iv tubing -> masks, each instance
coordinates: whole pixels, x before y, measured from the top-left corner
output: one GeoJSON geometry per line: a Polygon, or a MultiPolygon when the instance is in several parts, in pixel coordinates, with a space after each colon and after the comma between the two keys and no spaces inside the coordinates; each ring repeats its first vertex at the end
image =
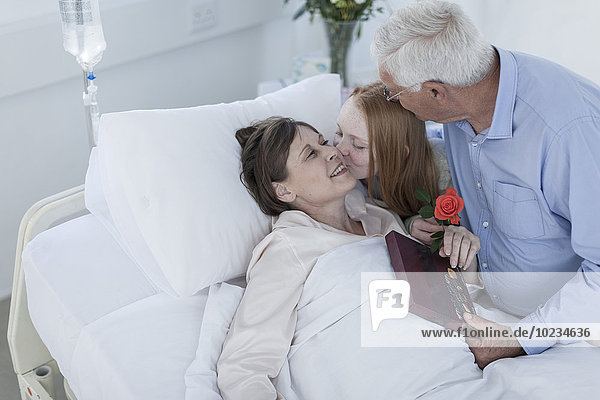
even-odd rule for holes
{"type": "Polygon", "coordinates": [[[84,101],[85,117],[88,135],[90,150],[95,146],[93,127],[90,111],[90,104],[85,101],[86,96],[88,95],[88,91],[87,86],[88,80],[87,78],[88,74],[84,69],[83,74],[83,81],[84,93],[83,91],[84,101]]]}

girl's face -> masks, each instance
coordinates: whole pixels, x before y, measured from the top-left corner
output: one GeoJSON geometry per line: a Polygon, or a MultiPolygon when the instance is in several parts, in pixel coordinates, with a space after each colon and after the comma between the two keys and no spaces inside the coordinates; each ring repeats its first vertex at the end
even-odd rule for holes
{"type": "Polygon", "coordinates": [[[304,126],[299,126],[298,131],[291,145],[286,166],[289,175],[282,183],[291,195],[287,201],[293,201],[299,209],[304,210],[306,205],[315,206],[323,206],[330,202],[343,200],[345,196],[356,185],[356,180],[349,172],[339,151],[325,140],[323,136],[304,126]]]}
{"type": "MultiPolygon", "coordinates": [[[[366,120],[363,113],[358,107],[353,95],[343,104],[337,120],[338,130],[335,134],[333,144],[340,151],[349,170],[356,179],[363,179],[368,178],[369,152],[368,145],[368,134],[366,120]]],[[[375,163],[375,174],[377,174],[377,166],[375,163]]]]}

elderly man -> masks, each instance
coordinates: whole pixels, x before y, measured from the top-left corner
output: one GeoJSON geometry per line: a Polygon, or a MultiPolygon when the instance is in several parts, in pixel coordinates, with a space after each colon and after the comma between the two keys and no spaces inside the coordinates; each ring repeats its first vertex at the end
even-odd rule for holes
{"type": "MultiPolygon", "coordinates": [[[[411,4],[398,11],[378,28],[371,46],[372,55],[376,57],[388,101],[397,101],[421,119],[444,123],[444,136],[453,182],[465,202],[461,223],[480,237],[479,267],[487,290],[497,307],[522,317],[521,324],[600,322],[600,233],[597,203],[600,198],[600,87],[555,63],[524,54],[500,49],[488,43],[458,5],[439,1],[426,1],[411,4]],[[552,272],[572,272],[562,283],[552,272]],[[513,272],[549,272],[524,274],[490,274],[489,272],[513,272]]],[[[508,338],[500,347],[489,339],[468,342],[480,368],[500,358],[539,353],[556,343],[556,339],[548,338],[508,338]]],[[[412,235],[425,241],[436,226],[422,219],[413,224],[412,235]]],[[[478,329],[487,326],[507,329],[477,316],[465,315],[467,322],[478,329]]]]}

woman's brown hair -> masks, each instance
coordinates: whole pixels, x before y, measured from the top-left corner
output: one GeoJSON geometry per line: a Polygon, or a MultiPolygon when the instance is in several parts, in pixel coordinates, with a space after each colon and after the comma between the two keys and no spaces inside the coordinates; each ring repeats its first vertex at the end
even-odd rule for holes
{"type": "Polygon", "coordinates": [[[235,136],[242,148],[241,156],[242,170],[240,177],[241,181],[258,204],[262,212],[268,215],[277,216],[284,211],[292,209],[291,205],[278,199],[272,184],[274,182],[280,182],[286,179],[288,174],[286,166],[290,147],[296,135],[299,126],[305,126],[316,132],[315,128],[304,122],[294,120],[290,118],[272,117],[255,123],[248,127],[237,130],[235,136]]]}
{"type": "Polygon", "coordinates": [[[365,116],[368,133],[369,157],[368,178],[368,188],[369,196],[373,199],[373,189],[375,165],[375,160],[377,162],[382,200],[387,204],[389,208],[403,218],[415,215],[424,204],[415,197],[415,189],[424,189],[434,198],[439,194],[438,181],[439,173],[433,158],[433,152],[427,138],[424,122],[417,119],[413,113],[407,110],[400,104],[387,101],[383,93],[383,83],[376,82],[371,84],[355,88],[351,95],[365,116]]]}

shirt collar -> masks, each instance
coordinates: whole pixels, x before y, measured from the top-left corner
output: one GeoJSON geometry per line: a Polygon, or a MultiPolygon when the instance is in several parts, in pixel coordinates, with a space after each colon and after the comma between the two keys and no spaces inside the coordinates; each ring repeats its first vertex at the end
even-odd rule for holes
{"type": "MultiPolygon", "coordinates": [[[[365,198],[359,190],[354,189],[346,195],[345,202],[346,211],[353,220],[361,222],[365,231],[367,237],[382,235],[382,219],[373,215],[369,215],[365,198]]],[[[302,226],[307,227],[312,227],[334,232],[339,232],[350,233],[339,230],[328,225],[315,220],[302,211],[298,210],[290,210],[284,212],[278,216],[272,218],[272,225],[274,230],[285,228],[302,226]]]]}
{"type": "Polygon", "coordinates": [[[512,138],[513,134],[513,117],[516,98],[518,75],[516,61],[512,53],[494,46],[499,55],[500,63],[500,74],[498,91],[496,99],[492,123],[487,136],[488,139],[499,139],[512,138]]]}
{"type": "Polygon", "coordinates": [[[346,211],[351,218],[356,221],[361,221],[365,234],[369,237],[379,235],[382,233],[382,219],[374,215],[370,215],[367,209],[367,205],[366,200],[361,191],[357,189],[354,189],[346,195],[345,202],[346,211]]]}

